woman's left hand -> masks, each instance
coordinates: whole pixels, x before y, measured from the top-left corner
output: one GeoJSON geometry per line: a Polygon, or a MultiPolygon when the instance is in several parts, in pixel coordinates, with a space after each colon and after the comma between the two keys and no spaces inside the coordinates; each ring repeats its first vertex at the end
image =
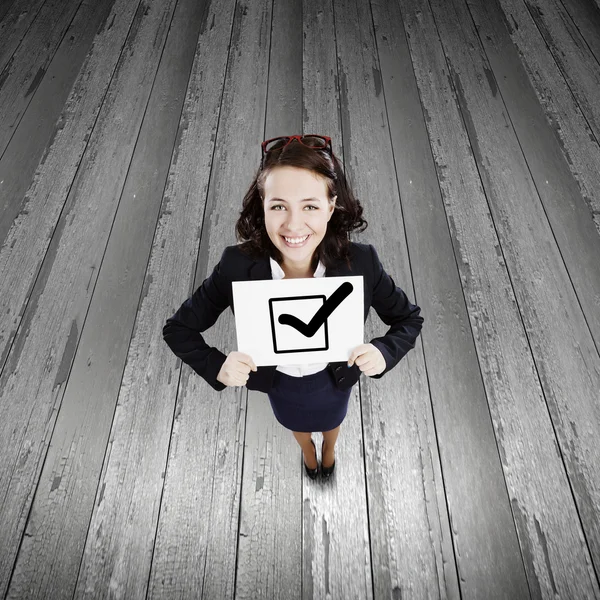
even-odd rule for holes
{"type": "Polygon", "coordinates": [[[378,375],[384,371],[386,367],[385,358],[379,349],[371,343],[360,345],[353,349],[348,360],[348,366],[350,366],[354,363],[368,376],[378,375]]]}

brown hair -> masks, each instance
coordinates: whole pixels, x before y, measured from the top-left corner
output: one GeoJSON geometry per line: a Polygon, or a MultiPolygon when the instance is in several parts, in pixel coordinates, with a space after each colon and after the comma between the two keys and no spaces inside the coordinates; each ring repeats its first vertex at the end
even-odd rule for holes
{"type": "Polygon", "coordinates": [[[272,256],[280,265],[283,259],[282,254],[272,242],[267,233],[264,223],[264,187],[265,179],[271,171],[279,166],[290,166],[306,169],[325,180],[329,203],[337,195],[334,211],[328,223],[325,236],[315,251],[312,268],[316,268],[320,259],[323,263],[326,269],[333,266],[336,260],[345,260],[350,269],[350,247],[349,232],[363,226],[362,233],[368,226],[368,222],[362,218],[363,208],[351,190],[339,160],[329,149],[315,149],[307,147],[297,140],[292,140],[284,149],[278,148],[266,154],[264,168],[259,168],[253,181],[243,199],[243,207],[235,227],[236,237],[240,244],[239,249],[254,258],[262,258],[272,256]]]}

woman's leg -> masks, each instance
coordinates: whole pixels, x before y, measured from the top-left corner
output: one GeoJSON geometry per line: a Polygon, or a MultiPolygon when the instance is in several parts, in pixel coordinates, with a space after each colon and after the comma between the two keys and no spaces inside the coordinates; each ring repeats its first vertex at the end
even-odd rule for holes
{"type": "Polygon", "coordinates": [[[322,432],[324,440],[322,462],[322,466],[326,467],[330,467],[334,462],[334,450],[335,444],[341,427],[341,423],[339,426],[334,429],[327,431],[322,432]]]}
{"type": "Polygon", "coordinates": [[[293,434],[303,451],[304,459],[305,463],[309,469],[315,469],[318,465],[316,454],[316,450],[311,441],[311,432],[298,432],[292,431],[293,434]]]}

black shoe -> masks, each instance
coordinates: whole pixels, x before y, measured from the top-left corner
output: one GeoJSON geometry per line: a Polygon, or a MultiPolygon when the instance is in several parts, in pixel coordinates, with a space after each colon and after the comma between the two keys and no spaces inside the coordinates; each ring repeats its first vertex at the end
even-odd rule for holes
{"type": "MultiPolygon", "coordinates": [[[[333,463],[330,467],[326,467],[321,463],[321,471],[322,477],[327,478],[333,473],[335,466],[335,459],[333,463]]],[[[322,447],[322,458],[323,456],[323,448],[325,440],[323,440],[322,447]]]]}
{"type": "MultiPolygon", "coordinates": [[[[306,472],[310,478],[314,480],[317,477],[318,473],[318,466],[314,469],[309,469],[303,459],[304,464],[306,472]]],[[[315,459],[316,457],[316,448],[314,442],[311,437],[311,442],[315,448],[315,459]]]]}

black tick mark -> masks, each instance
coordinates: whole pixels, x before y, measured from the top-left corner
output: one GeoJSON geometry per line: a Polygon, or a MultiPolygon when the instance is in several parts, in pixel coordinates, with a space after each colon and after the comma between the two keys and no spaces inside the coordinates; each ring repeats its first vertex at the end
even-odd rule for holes
{"type": "Polygon", "coordinates": [[[293,315],[287,314],[281,314],[278,319],[279,323],[293,327],[308,338],[311,338],[323,324],[330,315],[352,291],[354,286],[349,282],[344,282],[335,290],[314,315],[308,324],[305,323],[293,315]]]}

